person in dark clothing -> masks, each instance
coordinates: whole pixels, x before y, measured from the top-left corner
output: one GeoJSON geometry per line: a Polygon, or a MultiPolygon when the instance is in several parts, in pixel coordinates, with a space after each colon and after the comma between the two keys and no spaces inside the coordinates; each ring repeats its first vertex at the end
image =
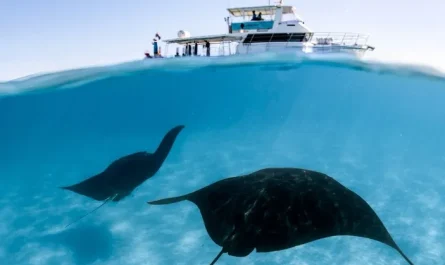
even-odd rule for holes
{"type": "Polygon", "coordinates": [[[251,20],[253,21],[257,20],[256,12],[253,10],[252,13],[253,15],[251,20]]]}
{"type": "Polygon", "coordinates": [[[160,47],[158,50],[158,42],[156,41],[161,40],[161,37],[158,32],[157,34],[156,32],[155,37],[153,40],[153,47],[154,51],[153,52],[154,56],[160,55],[160,47]]]}
{"type": "Polygon", "coordinates": [[[158,53],[158,45],[157,40],[155,37],[153,40],[153,53],[155,57],[158,53]]]}
{"type": "Polygon", "coordinates": [[[257,20],[263,21],[261,20],[263,20],[262,17],[262,12],[260,12],[257,18],[257,20]]]}
{"type": "Polygon", "coordinates": [[[197,56],[198,54],[198,44],[199,43],[195,42],[194,51],[194,55],[197,56]]]}
{"type": "Polygon", "coordinates": [[[185,46],[185,55],[188,56],[189,56],[190,52],[190,48],[191,48],[189,43],[188,42],[185,46]]]}
{"type": "Polygon", "coordinates": [[[206,51],[206,56],[210,56],[210,44],[206,39],[205,43],[206,51]]]}
{"type": "Polygon", "coordinates": [[[240,26],[240,31],[239,32],[243,33],[244,31],[244,27],[245,27],[244,23],[241,23],[240,26]]]}

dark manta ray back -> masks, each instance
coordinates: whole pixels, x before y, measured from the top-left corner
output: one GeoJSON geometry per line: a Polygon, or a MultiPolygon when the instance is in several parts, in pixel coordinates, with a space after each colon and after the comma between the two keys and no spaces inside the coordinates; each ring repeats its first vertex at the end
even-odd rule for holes
{"type": "Polygon", "coordinates": [[[85,196],[98,201],[117,201],[121,200],[130,194],[136,188],[149,178],[155,175],[167,157],[177,136],[184,127],[181,125],[173,128],[165,135],[157,149],[154,153],[142,152],[137,152],[118,159],[113,162],[102,172],[76,184],[62,188],[85,196]]]}
{"type": "Polygon", "coordinates": [[[214,264],[223,253],[227,253],[232,256],[243,257],[249,255],[255,248],[257,252],[267,252],[283,250],[327,237],[346,235],[362,237],[375,240],[385,244],[397,250],[406,260],[409,264],[413,265],[397,245],[377,215],[367,203],[359,196],[332,178],[324,174],[308,170],[292,168],[268,168],[243,176],[229,178],[219,181],[187,195],[150,202],[155,205],[168,204],[188,200],[197,205],[201,213],[208,234],[215,243],[222,247],[221,251],[211,264],[214,264]]]}

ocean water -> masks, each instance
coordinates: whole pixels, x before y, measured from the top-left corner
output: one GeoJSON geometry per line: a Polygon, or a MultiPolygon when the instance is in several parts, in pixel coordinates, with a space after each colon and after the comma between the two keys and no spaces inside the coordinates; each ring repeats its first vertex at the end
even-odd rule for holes
{"type": "MultiPolygon", "coordinates": [[[[75,264],[114,265],[209,264],[220,250],[207,235],[199,210],[190,202],[161,206],[148,206],[147,201],[184,194],[224,178],[247,173],[266,167],[300,167],[324,172],[363,197],[379,215],[400,247],[416,265],[444,265],[445,254],[445,75],[424,68],[357,61],[343,58],[303,58],[292,55],[265,54],[257,57],[211,58],[196,58],[143,61],[30,76],[0,84],[0,264],[21,265],[68,265],[75,264]],[[165,133],[175,125],[185,125],[161,169],[127,198],[119,203],[110,203],[65,230],[67,224],[97,207],[100,203],[59,188],[82,180],[103,170],[112,160],[137,151],[154,151],[165,133]]],[[[223,255],[216,265],[242,264],[247,265],[278,264],[301,265],[398,265],[407,264],[396,251],[378,242],[357,237],[331,237],[283,251],[268,253],[253,253],[244,259],[223,255]]]]}

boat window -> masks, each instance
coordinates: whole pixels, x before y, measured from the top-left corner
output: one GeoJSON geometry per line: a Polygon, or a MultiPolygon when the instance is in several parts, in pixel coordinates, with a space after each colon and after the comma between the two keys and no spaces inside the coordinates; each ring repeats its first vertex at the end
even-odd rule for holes
{"type": "Polygon", "coordinates": [[[293,13],[283,14],[282,17],[282,23],[294,24],[303,23],[304,25],[304,22],[296,13],[292,12],[293,13]]]}
{"type": "Polygon", "coordinates": [[[248,34],[248,35],[243,42],[244,43],[250,43],[269,42],[301,42],[305,41],[305,39],[306,33],[276,33],[274,34],[248,34]]]}
{"type": "Polygon", "coordinates": [[[251,42],[269,42],[271,38],[271,34],[254,34],[251,42]]]}
{"type": "Polygon", "coordinates": [[[305,41],[305,38],[306,34],[304,33],[295,33],[290,36],[290,40],[288,41],[295,42],[300,42],[305,41]]]}
{"type": "Polygon", "coordinates": [[[273,27],[273,21],[247,21],[249,22],[237,23],[231,23],[232,31],[248,30],[246,31],[253,30],[263,30],[272,29],[273,27]]]}
{"type": "MultiPolygon", "coordinates": [[[[252,11],[254,10],[249,10],[241,11],[240,9],[239,13],[241,14],[234,16],[230,16],[230,22],[233,23],[240,23],[245,22],[252,21],[253,14],[252,11]]],[[[275,17],[275,13],[273,9],[258,9],[260,10],[255,10],[257,17],[261,11],[262,14],[262,21],[274,21],[275,17]]]]}

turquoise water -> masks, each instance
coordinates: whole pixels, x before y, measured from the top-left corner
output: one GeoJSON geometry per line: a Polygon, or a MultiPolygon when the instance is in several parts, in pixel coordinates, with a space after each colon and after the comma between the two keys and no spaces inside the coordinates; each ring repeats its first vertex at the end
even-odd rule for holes
{"type": "MultiPolygon", "coordinates": [[[[428,69],[361,62],[348,59],[300,59],[292,55],[268,55],[258,57],[179,59],[144,61],[33,76],[0,84],[0,239],[0,264],[64,264],[126,265],[135,264],[197,264],[208,265],[221,249],[208,238],[198,209],[191,203],[187,202],[164,206],[149,206],[146,201],[187,193],[224,178],[251,172],[266,167],[299,167],[321,171],[331,176],[366,199],[381,218],[400,247],[416,265],[443,265],[445,253],[445,107],[445,77],[428,69]],[[103,170],[112,160],[137,151],[153,152],[168,129],[180,124],[185,125],[164,164],[155,176],[144,183],[128,198],[116,204],[108,204],[65,230],[67,224],[101,204],[60,188],[84,179],[103,170]]],[[[244,259],[223,255],[217,264],[364,265],[407,264],[397,252],[382,244],[368,239],[349,237],[332,237],[283,251],[270,253],[253,253],[244,259]]]]}

